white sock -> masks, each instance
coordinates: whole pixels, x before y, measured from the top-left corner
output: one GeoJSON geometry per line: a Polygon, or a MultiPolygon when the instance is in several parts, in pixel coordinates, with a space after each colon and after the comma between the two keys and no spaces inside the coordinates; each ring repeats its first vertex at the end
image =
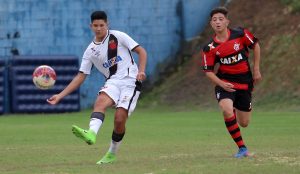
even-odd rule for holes
{"type": "Polygon", "coordinates": [[[116,154],[122,141],[116,142],[112,140],[111,143],[109,150],[109,152],[116,154]]]}
{"type": "Polygon", "coordinates": [[[91,118],[90,121],[89,125],[89,129],[92,130],[97,134],[99,129],[100,129],[100,128],[102,124],[102,120],[95,118],[91,118]]]}

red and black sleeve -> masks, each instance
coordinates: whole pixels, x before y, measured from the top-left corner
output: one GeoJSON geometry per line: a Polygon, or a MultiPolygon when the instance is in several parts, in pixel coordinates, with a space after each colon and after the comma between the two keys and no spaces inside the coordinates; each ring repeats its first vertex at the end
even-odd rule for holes
{"type": "Polygon", "coordinates": [[[246,46],[252,49],[254,48],[254,46],[258,41],[258,40],[249,30],[245,29],[244,30],[244,34],[243,41],[246,46]]]}
{"type": "Polygon", "coordinates": [[[202,67],[205,73],[206,72],[212,72],[214,71],[215,59],[216,55],[215,57],[214,49],[210,49],[212,48],[208,45],[204,47],[202,53],[202,67]]]}

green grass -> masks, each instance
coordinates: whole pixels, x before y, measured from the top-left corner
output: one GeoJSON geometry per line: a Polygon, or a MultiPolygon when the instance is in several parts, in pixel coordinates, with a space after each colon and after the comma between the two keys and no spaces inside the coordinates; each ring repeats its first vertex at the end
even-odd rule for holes
{"type": "Polygon", "coordinates": [[[246,159],[236,159],[231,156],[237,151],[233,141],[226,131],[222,117],[219,112],[173,112],[161,110],[149,110],[141,109],[136,111],[128,121],[126,135],[118,155],[117,163],[97,167],[96,163],[108,149],[112,131],[113,120],[112,113],[108,113],[95,145],[88,146],[71,134],[71,125],[76,124],[83,127],[87,127],[89,119],[89,111],[69,114],[45,115],[13,115],[0,117],[0,174],[92,174],[96,173],[123,174],[197,174],[206,173],[211,174],[220,173],[224,174],[245,173],[265,173],[300,173],[300,149],[299,128],[300,118],[299,112],[254,112],[250,126],[242,131],[244,139],[254,156],[246,159]]]}

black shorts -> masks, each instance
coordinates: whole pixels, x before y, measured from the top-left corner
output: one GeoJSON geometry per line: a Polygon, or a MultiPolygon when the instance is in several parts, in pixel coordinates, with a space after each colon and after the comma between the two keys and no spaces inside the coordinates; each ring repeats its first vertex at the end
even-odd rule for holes
{"type": "Polygon", "coordinates": [[[252,95],[251,91],[247,90],[237,90],[234,92],[230,92],[226,91],[222,88],[220,86],[216,86],[215,89],[215,95],[218,102],[222,99],[230,99],[233,101],[233,105],[236,109],[247,112],[250,112],[252,108],[251,104],[252,96],[252,95]]]}

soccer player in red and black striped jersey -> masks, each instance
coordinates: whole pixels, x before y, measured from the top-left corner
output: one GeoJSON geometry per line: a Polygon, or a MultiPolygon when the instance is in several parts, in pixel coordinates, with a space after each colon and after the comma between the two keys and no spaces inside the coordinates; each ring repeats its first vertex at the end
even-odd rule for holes
{"type": "Polygon", "coordinates": [[[247,29],[241,28],[232,29],[228,28],[229,22],[227,14],[228,14],[228,10],[224,7],[217,7],[211,11],[210,18],[211,16],[210,24],[215,33],[212,39],[208,44],[204,46],[202,54],[202,65],[207,77],[215,84],[215,94],[223,114],[226,127],[232,138],[235,142],[239,149],[235,157],[240,158],[248,156],[248,150],[243,140],[239,126],[246,127],[248,126],[250,120],[252,107],[251,103],[253,86],[262,78],[260,71],[260,47],[258,43],[258,39],[249,31],[247,29]],[[249,49],[253,49],[254,53],[253,64],[253,70],[252,72],[248,61],[249,55],[249,49]],[[216,73],[215,71],[215,64],[220,64],[216,73]]]}

